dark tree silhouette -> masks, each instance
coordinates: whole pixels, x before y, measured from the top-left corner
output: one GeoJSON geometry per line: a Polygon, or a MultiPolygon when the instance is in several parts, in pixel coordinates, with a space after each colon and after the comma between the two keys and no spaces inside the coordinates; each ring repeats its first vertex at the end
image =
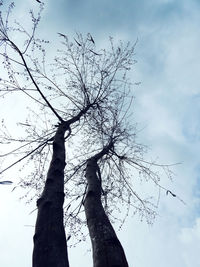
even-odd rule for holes
{"type": "Polygon", "coordinates": [[[54,137],[53,146],[53,154],[52,159],[47,176],[43,193],[37,202],[38,212],[37,220],[35,230],[34,240],[33,263],[33,267],[38,267],[47,266],[51,267],[56,266],[60,267],[69,266],[68,260],[66,239],[65,234],[63,223],[63,214],[64,192],[64,177],[65,157],[64,134],[68,128],[63,122],[59,127],[54,137]]]}
{"type": "Polygon", "coordinates": [[[11,93],[21,93],[22,97],[32,100],[32,109],[25,119],[17,124],[24,129],[24,137],[11,136],[3,120],[1,130],[0,141],[7,146],[6,151],[0,155],[8,165],[1,170],[0,175],[12,167],[19,165],[22,170],[32,167],[32,171],[21,179],[18,186],[27,189],[32,189],[27,196],[30,200],[38,196],[37,206],[38,210],[34,239],[33,267],[64,267],[69,266],[67,252],[67,247],[64,227],[66,226],[75,237],[86,222],[81,213],[85,210],[87,223],[93,247],[93,258],[95,267],[128,266],[123,249],[111,224],[111,219],[117,218],[116,213],[122,204],[127,206],[127,211],[131,207],[149,222],[154,218],[156,205],[148,198],[142,197],[132,188],[132,176],[139,177],[151,182],[159,188],[169,192],[159,184],[160,177],[155,168],[163,168],[170,175],[167,165],[160,165],[143,160],[143,155],[145,151],[144,146],[136,142],[137,131],[133,123],[130,111],[133,100],[131,84],[127,78],[127,74],[134,63],[133,56],[135,45],[119,43],[115,45],[111,37],[109,49],[97,49],[93,37],[89,34],[85,37],[78,33],[72,43],[64,33],[58,33],[62,41],[63,49],[58,50],[52,65],[46,64],[46,52],[43,46],[49,42],[35,37],[35,33],[39,23],[44,5],[40,5],[40,11],[36,17],[31,10],[30,15],[33,23],[32,30],[27,30],[19,23],[15,22],[15,26],[9,26],[9,17],[15,4],[11,4],[5,17],[0,13],[0,53],[6,73],[0,79],[0,93],[2,97],[11,93]],[[13,34],[17,32],[20,36],[19,41],[14,39],[13,34]],[[64,199],[66,204],[63,209],[64,199]],[[63,223],[63,214],[65,219],[63,223]]]}
{"type": "Polygon", "coordinates": [[[109,219],[104,210],[101,200],[102,192],[104,196],[105,194],[101,184],[101,175],[100,170],[98,165],[98,161],[104,156],[108,154],[113,148],[113,140],[111,139],[110,143],[99,152],[89,159],[87,160],[86,169],[86,174],[85,174],[88,185],[86,196],[84,201],[84,205],[88,227],[92,244],[93,252],[93,261],[94,267],[98,267],[102,266],[109,267],[113,266],[128,267],[128,265],[123,248],[111,224],[109,219]]]}

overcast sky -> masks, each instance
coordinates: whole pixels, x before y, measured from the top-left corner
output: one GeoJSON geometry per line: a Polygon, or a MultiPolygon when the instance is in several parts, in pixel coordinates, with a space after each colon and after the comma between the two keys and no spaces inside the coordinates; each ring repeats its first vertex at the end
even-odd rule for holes
{"type": "MultiPolygon", "coordinates": [[[[159,214],[152,227],[141,221],[136,217],[130,217],[118,235],[124,247],[130,267],[199,267],[200,235],[200,210],[199,206],[200,192],[199,172],[200,130],[200,51],[200,2],[196,0],[105,0],[57,0],[46,3],[39,31],[42,36],[52,41],[52,49],[56,51],[57,43],[57,31],[73,37],[76,32],[86,33],[90,32],[95,39],[101,45],[111,36],[118,40],[135,42],[138,38],[135,57],[138,62],[134,67],[132,81],[142,83],[135,87],[134,119],[142,130],[139,134],[139,140],[150,147],[149,156],[158,158],[161,163],[172,163],[181,162],[182,164],[174,168],[176,174],[173,183],[165,179],[161,182],[182,198],[186,205],[176,199],[162,193],[160,201],[159,214]]],[[[31,266],[32,240],[34,229],[35,214],[28,215],[36,206],[25,206],[23,202],[18,202],[18,195],[11,193],[11,187],[0,186],[0,208],[1,212],[0,229],[0,267],[8,266],[23,267],[31,266]]],[[[69,250],[69,258],[72,267],[91,266],[91,253],[87,250],[90,246],[89,241],[82,250],[80,246],[69,250]]],[[[39,4],[34,0],[17,0],[15,11],[18,18],[26,20],[26,12],[31,8],[36,8],[39,4]]],[[[8,107],[12,104],[5,99],[0,99],[0,120],[5,115],[4,106],[8,107]]]]}

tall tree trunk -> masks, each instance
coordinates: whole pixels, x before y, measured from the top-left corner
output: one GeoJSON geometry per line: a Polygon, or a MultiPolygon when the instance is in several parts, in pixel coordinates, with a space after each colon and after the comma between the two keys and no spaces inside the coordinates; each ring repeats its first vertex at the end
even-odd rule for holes
{"type": "Polygon", "coordinates": [[[66,237],[63,222],[63,214],[64,192],[64,179],[65,157],[65,144],[64,135],[66,131],[66,127],[63,122],[58,128],[54,138],[53,145],[53,153],[52,160],[50,164],[44,189],[42,195],[37,202],[38,212],[35,230],[34,240],[33,261],[33,267],[69,267],[68,259],[66,237]]]}
{"type": "Polygon", "coordinates": [[[106,214],[102,205],[101,198],[101,193],[102,189],[101,187],[101,183],[97,175],[98,169],[97,159],[94,157],[88,160],[86,170],[86,177],[88,184],[88,188],[84,204],[87,221],[87,223],[92,244],[93,254],[93,267],[128,267],[128,265],[123,248],[106,214]]]}

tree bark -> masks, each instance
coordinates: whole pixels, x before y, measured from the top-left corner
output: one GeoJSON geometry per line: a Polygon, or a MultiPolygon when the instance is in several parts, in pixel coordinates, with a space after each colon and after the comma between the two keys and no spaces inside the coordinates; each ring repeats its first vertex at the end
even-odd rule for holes
{"type": "Polygon", "coordinates": [[[58,128],[54,138],[53,145],[53,154],[49,169],[47,175],[45,186],[43,192],[41,196],[37,202],[38,212],[35,230],[34,240],[33,261],[33,267],[69,267],[68,258],[66,238],[63,222],[63,214],[64,192],[64,179],[65,157],[65,144],[64,135],[67,129],[65,124],[63,122],[58,128]]]}
{"type": "Polygon", "coordinates": [[[102,193],[101,182],[97,175],[98,169],[97,158],[94,157],[88,160],[86,170],[86,177],[88,184],[88,188],[84,204],[85,211],[86,215],[87,223],[91,240],[93,253],[93,267],[128,267],[128,265],[124,251],[122,246],[106,214],[102,205],[101,198],[101,191],[102,193]]]}

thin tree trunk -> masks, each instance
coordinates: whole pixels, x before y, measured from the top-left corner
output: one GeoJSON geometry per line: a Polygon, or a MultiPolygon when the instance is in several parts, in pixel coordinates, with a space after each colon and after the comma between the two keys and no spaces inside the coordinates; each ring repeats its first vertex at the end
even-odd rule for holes
{"type": "Polygon", "coordinates": [[[69,267],[68,259],[66,237],[63,222],[63,214],[64,192],[64,179],[65,157],[65,144],[64,135],[66,131],[66,128],[64,124],[60,124],[54,138],[53,145],[53,153],[52,160],[50,164],[44,189],[42,195],[37,202],[38,212],[35,230],[34,240],[33,261],[33,267],[69,267]]]}
{"type": "Polygon", "coordinates": [[[87,221],[87,223],[92,244],[93,254],[93,267],[128,267],[128,265],[123,248],[106,214],[102,205],[101,198],[101,193],[102,189],[101,187],[101,183],[97,175],[98,168],[97,159],[94,157],[88,160],[86,170],[86,177],[88,184],[88,188],[84,204],[87,221]]]}

